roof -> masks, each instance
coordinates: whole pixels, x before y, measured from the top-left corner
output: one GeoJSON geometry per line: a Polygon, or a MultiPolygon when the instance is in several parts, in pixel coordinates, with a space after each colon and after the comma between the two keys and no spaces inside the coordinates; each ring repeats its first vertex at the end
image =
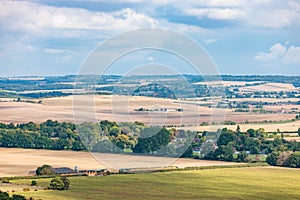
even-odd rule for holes
{"type": "Polygon", "coordinates": [[[59,168],[52,168],[53,171],[57,174],[65,174],[78,173],[76,171],[70,168],[66,167],[61,167],[59,168]]]}

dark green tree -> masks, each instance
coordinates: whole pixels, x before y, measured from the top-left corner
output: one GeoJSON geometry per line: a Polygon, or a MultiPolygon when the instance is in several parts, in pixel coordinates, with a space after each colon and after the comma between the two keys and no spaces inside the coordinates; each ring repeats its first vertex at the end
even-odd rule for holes
{"type": "Polygon", "coordinates": [[[59,178],[53,178],[50,183],[49,188],[49,189],[54,190],[64,190],[65,185],[64,185],[63,181],[59,178]]]}
{"type": "Polygon", "coordinates": [[[50,175],[54,174],[54,173],[51,166],[50,165],[46,165],[46,164],[42,166],[37,168],[36,171],[36,175],[50,175]]]}
{"type": "Polygon", "coordinates": [[[237,159],[239,162],[245,162],[246,161],[248,156],[246,152],[247,151],[242,151],[238,154],[237,159]]]}

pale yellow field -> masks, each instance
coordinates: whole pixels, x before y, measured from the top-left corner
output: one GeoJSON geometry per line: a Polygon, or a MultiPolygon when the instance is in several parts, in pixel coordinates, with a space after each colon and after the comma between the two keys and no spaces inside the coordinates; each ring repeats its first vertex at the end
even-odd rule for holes
{"type": "Polygon", "coordinates": [[[127,155],[94,153],[93,155],[87,152],[61,151],[41,150],[9,148],[0,148],[0,177],[9,176],[28,176],[30,171],[34,171],[39,165],[48,164],[54,167],[68,167],[73,169],[76,165],[80,170],[87,169],[99,169],[106,168],[112,170],[117,170],[121,168],[147,168],[152,167],[175,166],[182,168],[186,167],[203,166],[230,165],[239,164],[232,162],[208,161],[195,159],[171,158],[159,157],[127,155]]]}
{"type": "Polygon", "coordinates": [[[268,83],[264,84],[255,86],[249,86],[241,88],[240,90],[243,91],[247,92],[247,91],[251,92],[255,91],[264,92],[277,91],[275,92],[286,91],[294,91],[299,90],[291,84],[277,83],[268,83]]]}
{"type": "Polygon", "coordinates": [[[241,81],[210,81],[208,82],[200,82],[194,83],[192,84],[199,85],[221,85],[226,87],[227,86],[245,86],[247,84],[260,83],[262,82],[257,81],[253,82],[241,81]]]}
{"type": "Polygon", "coordinates": [[[162,125],[199,124],[203,122],[222,122],[226,120],[238,122],[271,120],[275,121],[284,120],[289,120],[294,118],[295,114],[276,113],[270,114],[243,113],[233,112],[229,109],[210,108],[193,104],[186,104],[185,101],[166,99],[162,99],[146,97],[132,97],[112,95],[96,95],[95,97],[81,96],[74,96],[77,103],[73,107],[72,102],[72,96],[46,99],[42,99],[42,104],[36,104],[20,102],[0,102],[0,122],[9,123],[25,123],[31,121],[39,123],[50,119],[62,121],[79,122],[83,121],[108,120],[120,122],[130,122],[139,121],[143,122],[147,125],[162,125]],[[145,108],[153,111],[145,112],[134,111],[139,108],[145,108]],[[177,108],[183,108],[184,112],[176,112],[177,108]],[[162,108],[168,108],[167,112],[159,111],[162,108]],[[72,116],[75,115],[75,120],[72,116]],[[158,111],[154,111],[156,108],[158,111]]]}
{"type": "MultiPolygon", "coordinates": [[[[249,129],[253,129],[255,130],[263,127],[266,132],[277,132],[278,128],[281,132],[296,132],[300,126],[300,121],[296,121],[294,122],[278,124],[239,124],[241,131],[246,131],[249,129]]],[[[212,125],[210,126],[196,126],[180,128],[183,129],[188,130],[207,131],[215,131],[222,128],[226,128],[225,127],[232,130],[236,130],[237,129],[237,125],[215,125],[217,126],[212,125]]]]}

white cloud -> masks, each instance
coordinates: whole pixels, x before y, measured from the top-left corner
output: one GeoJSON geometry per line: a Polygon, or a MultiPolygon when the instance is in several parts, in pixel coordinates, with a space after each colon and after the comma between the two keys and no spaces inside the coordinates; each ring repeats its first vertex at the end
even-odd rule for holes
{"type": "Polygon", "coordinates": [[[288,5],[293,9],[299,12],[300,12],[300,3],[295,1],[288,1],[288,5]]]}
{"type": "Polygon", "coordinates": [[[263,52],[257,53],[255,57],[254,58],[255,60],[260,61],[264,63],[280,62],[286,64],[300,64],[300,47],[298,47],[292,46],[288,48],[285,46],[279,43],[276,43],[271,47],[269,52],[263,52]]]}
{"type": "Polygon", "coordinates": [[[248,14],[248,18],[247,21],[248,25],[256,27],[269,28],[280,28],[287,27],[299,24],[300,20],[300,14],[297,12],[293,10],[289,9],[259,9],[257,10],[252,10],[250,14],[248,14]]]}
{"type": "Polygon", "coordinates": [[[150,56],[146,58],[148,59],[146,60],[150,61],[154,61],[156,59],[154,57],[150,56]]]}
{"type": "Polygon", "coordinates": [[[0,4],[1,9],[0,16],[0,24],[7,29],[18,31],[30,31],[32,32],[47,29],[68,29],[91,30],[127,30],[139,27],[151,27],[156,25],[159,23],[152,18],[141,13],[138,13],[131,9],[125,8],[121,10],[113,12],[97,12],[79,8],[70,8],[47,6],[32,2],[18,1],[1,1],[0,4]]]}
{"type": "Polygon", "coordinates": [[[237,19],[244,16],[245,15],[244,11],[240,10],[241,9],[223,8],[189,8],[184,11],[185,14],[193,16],[200,18],[204,18],[205,17],[213,19],[217,19],[228,20],[237,19]]]}
{"type": "Polygon", "coordinates": [[[283,62],[287,64],[300,64],[300,47],[291,46],[287,51],[285,57],[283,58],[283,62]]]}
{"type": "Polygon", "coordinates": [[[211,44],[214,43],[218,41],[218,39],[214,38],[208,38],[210,39],[206,39],[202,40],[207,44],[211,44]]]}
{"type": "Polygon", "coordinates": [[[44,51],[45,53],[52,54],[56,54],[65,53],[65,50],[52,48],[45,48],[44,51]]]}

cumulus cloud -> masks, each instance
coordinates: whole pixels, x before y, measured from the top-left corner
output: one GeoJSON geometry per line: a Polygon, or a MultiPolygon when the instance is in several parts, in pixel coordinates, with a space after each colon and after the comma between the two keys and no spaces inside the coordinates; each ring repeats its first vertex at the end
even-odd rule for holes
{"type": "Polygon", "coordinates": [[[300,47],[298,47],[292,46],[288,48],[285,46],[279,43],[276,43],[271,47],[269,52],[263,52],[257,53],[255,57],[254,58],[255,60],[260,61],[264,63],[276,62],[280,62],[286,64],[300,64],[300,47]]]}
{"type": "Polygon", "coordinates": [[[139,27],[150,27],[158,24],[158,22],[152,18],[141,13],[135,12],[134,10],[127,8],[118,11],[110,12],[99,12],[78,8],[72,8],[48,6],[32,2],[20,1],[1,1],[0,4],[1,9],[0,16],[0,24],[7,29],[18,31],[38,31],[44,29],[64,29],[95,30],[127,30],[139,27]]]}
{"type": "Polygon", "coordinates": [[[200,18],[204,18],[204,17],[212,19],[231,20],[240,18],[244,16],[245,15],[244,11],[240,10],[241,9],[223,8],[189,8],[184,11],[185,14],[193,16],[200,18]]]}

